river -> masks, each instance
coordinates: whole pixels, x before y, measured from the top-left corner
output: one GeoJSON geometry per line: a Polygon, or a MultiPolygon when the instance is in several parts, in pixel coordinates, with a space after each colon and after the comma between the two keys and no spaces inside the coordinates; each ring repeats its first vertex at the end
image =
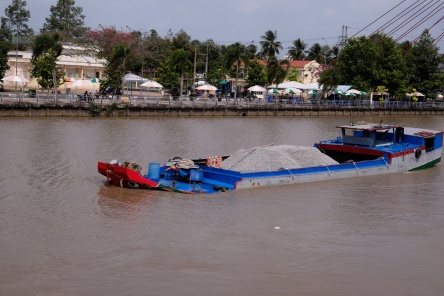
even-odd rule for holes
{"type": "MultiPolygon", "coordinates": [[[[229,154],[239,149],[270,144],[281,144],[311,146],[317,141],[339,136],[335,126],[353,121],[378,122],[380,117],[340,117],[284,117],[160,118],[154,117],[132,118],[0,118],[0,295],[266,295],[345,296],[416,295],[429,296],[442,295],[444,290],[444,166],[440,164],[428,170],[406,173],[238,191],[209,195],[191,195],[145,190],[132,190],[105,186],[105,178],[97,173],[97,161],[133,161],[141,164],[146,172],[149,161],[164,161],[175,156],[190,158],[229,154]]],[[[440,116],[396,116],[383,118],[385,122],[433,129],[444,130],[444,118],[440,116]]]]}

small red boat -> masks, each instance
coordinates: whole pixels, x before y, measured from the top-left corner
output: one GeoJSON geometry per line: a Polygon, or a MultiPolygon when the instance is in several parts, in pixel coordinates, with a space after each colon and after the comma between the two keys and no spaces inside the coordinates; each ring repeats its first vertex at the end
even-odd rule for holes
{"type": "Polygon", "coordinates": [[[103,175],[107,177],[107,185],[112,184],[119,187],[130,188],[152,189],[158,187],[159,183],[144,177],[138,173],[140,172],[132,168],[127,165],[120,165],[116,163],[112,163],[98,162],[98,172],[103,175]]]}

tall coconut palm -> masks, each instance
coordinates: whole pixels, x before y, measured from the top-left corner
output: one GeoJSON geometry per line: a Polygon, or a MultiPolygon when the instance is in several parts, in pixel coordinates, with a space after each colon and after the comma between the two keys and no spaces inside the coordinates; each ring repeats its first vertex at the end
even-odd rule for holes
{"type": "Polygon", "coordinates": [[[289,47],[288,55],[290,59],[295,60],[304,60],[306,57],[306,52],[307,44],[300,39],[298,39],[293,41],[293,46],[289,47]]]}
{"type": "Polygon", "coordinates": [[[117,69],[120,69],[121,75],[121,85],[122,95],[125,88],[125,82],[123,78],[126,73],[126,64],[127,59],[129,56],[131,51],[129,47],[119,44],[117,46],[113,48],[112,54],[110,60],[110,65],[114,65],[117,69]]]}
{"type": "Polygon", "coordinates": [[[182,96],[183,86],[183,81],[184,73],[187,67],[191,67],[193,65],[192,64],[189,58],[189,52],[183,49],[178,49],[173,52],[171,57],[171,61],[173,68],[180,72],[180,96],[182,96]]]}
{"type": "Polygon", "coordinates": [[[308,59],[311,60],[316,60],[316,61],[320,62],[324,59],[321,45],[318,43],[314,43],[309,50],[308,59]]]}
{"type": "Polygon", "coordinates": [[[237,90],[238,80],[239,68],[242,62],[243,62],[246,68],[249,62],[249,59],[247,55],[243,49],[245,48],[240,43],[236,43],[227,47],[224,60],[224,66],[227,71],[229,71],[233,66],[233,64],[236,68],[235,84],[234,97],[235,102],[237,98],[237,90]]]}
{"type": "Polygon", "coordinates": [[[287,60],[283,60],[279,61],[275,56],[271,56],[269,62],[269,66],[268,64],[266,75],[268,84],[272,84],[275,83],[277,88],[279,84],[283,82],[285,79],[287,75],[290,65],[289,61],[287,60]]]}
{"type": "Polygon", "coordinates": [[[262,47],[261,52],[263,56],[268,58],[269,57],[279,54],[279,51],[283,49],[281,42],[277,41],[276,42],[277,36],[277,31],[273,31],[269,30],[264,33],[266,34],[260,37],[263,39],[260,43],[261,47],[262,47]]]}
{"type": "Polygon", "coordinates": [[[278,87],[278,85],[284,81],[287,75],[290,64],[288,60],[284,60],[280,61],[274,56],[270,57],[269,62],[267,69],[266,75],[268,84],[272,84],[275,83],[276,85],[276,90],[278,87]]]}
{"type": "Polygon", "coordinates": [[[61,55],[63,48],[61,41],[60,34],[52,32],[48,32],[40,35],[36,37],[33,43],[33,52],[32,59],[35,60],[44,55],[49,55],[51,62],[52,72],[54,91],[55,100],[56,100],[57,88],[58,82],[56,76],[56,64],[57,58],[61,55]]]}

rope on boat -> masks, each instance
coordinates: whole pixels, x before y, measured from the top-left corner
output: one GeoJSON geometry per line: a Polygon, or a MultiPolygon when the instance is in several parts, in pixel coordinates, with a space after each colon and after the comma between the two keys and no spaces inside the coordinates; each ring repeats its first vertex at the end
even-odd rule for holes
{"type": "Polygon", "coordinates": [[[359,175],[359,170],[355,162],[352,160],[352,162],[356,169],[357,175],[359,175]]]}
{"type": "Polygon", "coordinates": [[[110,180],[109,174],[111,173],[118,177],[120,179],[122,179],[122,177],[115,173],[111,170],[108,169],[106,170],[107,176],[106,186],[109,186],[109,178],[110,180]]]}
{"type": "Polygon", "coordinates": [[[291,175],[293,179],[293,182],[295,180],[295,176],[294,175],[289,168],[281,168],[284,170],[288,171],[291,175]]]}
{"type": "Polygon", "coordinates": [[[385,160],[383,161],[387,164],[386,165],[388,169],[389,165],[387,161],[386,161],[384,157],[378,157],[383,160],[385,160]]]}
{"type": "Polygon", "coordinates": [[[328,166],[324,166],[327,168],[328,172],[329,176],[331,172],[328,166]]]}

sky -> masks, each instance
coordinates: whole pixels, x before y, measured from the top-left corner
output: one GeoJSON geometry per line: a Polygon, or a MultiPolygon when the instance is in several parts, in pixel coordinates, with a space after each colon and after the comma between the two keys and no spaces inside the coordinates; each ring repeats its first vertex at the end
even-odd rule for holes
{"type": "MultiPolygon", "coordinates": [[[[101,25],[105,27],[112,26],[125,31],[136,30],[147,32],[153,29],[161,36],[166,36],[170,29],[174,34],[182,29],[193,39],[204,41],[211,39],[218,44],[227,45],[237,42],[248,44],[252,42],[258,46],[261,38],[267,30],[277,31],[277,41],[282,42],[284,54],[298,37],[310,46],[315,43],[332,46],[337,45],[342,35],[346,33],[348,37],[364,35],[368,36],[413,4],[420,3],[420,0],[389,1],[385,0],[313,0],[309,1],[283,0],[266,1],[262,0],[225,0],[221,1],[207,0],[150,0],[146,1],[136,0],[76,0],[74,5],[83,8],[85,25],[95,30],[101,25]]],[[[444,8],[444,0],[429,0],[437,3],[413,22],[410,26],[393,33],[392,38],[397,39],[425,15],[437,12],[431,20],[424,23],[401,40],[413,40],[420,35],[423,30],[429,28],[443,16],[444,8]]],[[[28,25],[38,32],[49,15],[51,5],[56,5],[57,0],[27,0],[26,8],[32,13],[28,25]]],[[[432,37],[436,38],[443,33],[444,19],[430,30],[432,37]]],[[[4,10],[13,0],[4,0],[0,6],[0,15],[4,16],[4,10]]],[[[444,53],[444,38],[436,44],[444,53]]]]}

